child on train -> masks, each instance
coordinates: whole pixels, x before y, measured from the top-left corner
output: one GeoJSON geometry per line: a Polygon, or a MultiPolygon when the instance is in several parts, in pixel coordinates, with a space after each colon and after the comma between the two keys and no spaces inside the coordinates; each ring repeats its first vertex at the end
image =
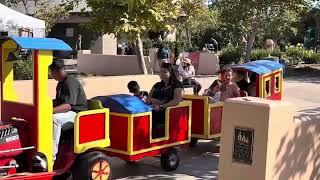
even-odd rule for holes
{"type": "Polygon", "coordinates": [[[138,83],[135,81],[130,81],[127,86],[129,90],[129,92],[133,94],[133,95],[137,97],[141,100],[145,102],[146,99],[148,95],[148,92],[144,91],[140,91],[140,87],[138,83]]]}
{"type": "Polygon", "coordinates": [[[221,89],[222,83],[220,80],[215,80],[210,86],[203,94],[203,96],[208,96],[209,98],[209,102],[211,103],[215,103],[219,101],[220,101],[221,95],[221,91],[220,93],[221,89]]]}
{"type": "Polygon", "coordinates": [[[221,92],[221,96],[220,100],[223,101],[230,98],[240,97],[240,89],[236,83],[234,81],[233,77],[233,73],[232,69],[227,69],[226,71],[225,69],[224,80],[222,84],[221,92]]]}

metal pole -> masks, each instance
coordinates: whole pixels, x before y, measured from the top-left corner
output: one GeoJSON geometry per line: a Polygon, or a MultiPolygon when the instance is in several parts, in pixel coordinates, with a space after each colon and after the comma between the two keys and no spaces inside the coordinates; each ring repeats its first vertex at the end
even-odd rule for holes
{"type": "Polygon", "coordinates": [[[32,146],[28,147],[22,148],[7,150],[3,151],[0,151],[0,154],[8,153],[13,152],[27,150],[34,149],[35,147],[36,146],[32,146]]]}

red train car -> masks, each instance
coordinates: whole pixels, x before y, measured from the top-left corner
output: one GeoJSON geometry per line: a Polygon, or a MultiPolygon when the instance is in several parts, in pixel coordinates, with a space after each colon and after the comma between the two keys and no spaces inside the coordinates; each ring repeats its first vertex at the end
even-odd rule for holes
{"type": "MultiPolygon", "coordinates": [[[[247,92],[250,96],[259,97],[268,99],[273,100],[280,100],[282,99],[283,89],[283,65],[279,63],[273,61],[267,60],[258,60],[256,61],[255,61],[243,64],[235,65],[230,68],[234,71],[241,71],[245,73],[247,72],[251,75],[250,78],[253,81],[249,84],[253,86],[254,90],[255,89],[253,93],[247,92]]],[[[224,71],[222,71],[220,75],[220,79],[223,80],[224,75],[224,71]]]]}
{"type": "Polygon", "coordinates": [[[111,172],[107,156],[98,148],[107,148],[110,144],[109,135],[109,110],[95,106],[93,102],[89,102],[90,110],[78,113],[74,126],[69,131],[67,139],[61,138],[57,159],[53,162],[53,105],[52,100],[48,95],[48,68],[53,60],[53,50],[66,51],[72,50],[72,48],[61,40],[49,38],[9,37],[0,37],[0,57],[1,61],[0,65],[1,85],[1,111],[0,132],[0,179],[11,180],[49,180],[70,170],[72,171],[74,179],[105,179],[109,179],[111,172]],[[33,82],[33,91],[25,93],[33,93],[32,103],[23,101],[14,88],[14,63],[21,59],[17,57],[19,49],[27,49],[32,52],[33,82]]]}
{"type": "MultiPolygon", "coordinates": [[[[204,96],[185,95],[184,99],[192,102],[192,123],[191,130],[192,136],[190,145],[192,146],[196,145],[198,139],[212,139],[220,137],[221,130],[223,106],[223,102],[214,103],[210,105],[208,97],[204,96]]],[[[264,98],[275,100],[281,100],[283,91],[283,78],[282,65],[276,62],[271,61],[267,60],[261,60],[239,65],[237,65],[230,67],[235,71],[250,72],[252,80],[254,80],[251,85],[253,85],[256,92],[254,96],[264,98]]],[[[250,93],[244,91],[240,91],[241,96],[246,96],[250,93]]],[[[224,72],[223,70],[220,75],[220,79],[223,80],[224,72]]]]}
{"type": "Polygon", "coordinates": [[[191,102],[184,101],[174,107],[167,107],[165,114],[165,123],[164,127],[157,130],[158,131],[162,131],[163,136],[155,139],[152,136],[152,131],[155,131],[152,127],[152,115],[151,108],[136,97],[125,95],[114,95],[107,97],[97,97],[93,100],[98,100],[102,102],[103,106],[110,109],[110,140],[111,142],[110,147],[106,148],[107,154],[111,156],[118,157],[128,162],[134,162],[144,157],[160,155],[161,153],[161,164],[164,169],[169,171],[174,170],[179,166],[180,159],[177,151],[174,147],[190,143],[191,127],[191,102]]]}

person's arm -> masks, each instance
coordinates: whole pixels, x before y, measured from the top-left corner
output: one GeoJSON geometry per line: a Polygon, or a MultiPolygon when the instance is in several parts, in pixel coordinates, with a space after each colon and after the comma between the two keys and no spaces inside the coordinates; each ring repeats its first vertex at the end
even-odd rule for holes
{"type": "Polygon", "coordinates": [[[174,91],[174,96],[173,100],[169,101],[169,102],[162,105],[163,108],[172,107],[177,105],[181,102],[183,95],[183,89],[181,88],[176,88],[174,91]]]}
{"type": "Polygon", "coordinates": [[[57,99],[53,99],[52,103],[53,101],[53,107],[56,107],[58,103],[57,99]]]}
{"type": "Polygon", "coordinates": [[[219,101],[220,101],[221,96],[221,92],[217,92],[217,94],[216,92],[213,98],[212,97],[212,102],[215,103],[219,101]]]}
{"type": "Polygon", "coordinates": [[[245,78],[244,78],[247,83],[250,83],[250,80],[248,71],[246,71],[245,76],[245,78]]]}
{"type": "Polygon", "coordinates": [[[190,68],[190,73],[193,78],[196,74],[195,73],[195,69],[193,65],[191,65],[190,68]]]}
{"type": "Polygon", "coordinates": [[[208,95],[208,91],[210,90],[206,89],[202,95],[203,96],[207,96],[208,95]]]}
{"type": "Polygon", "coordinates": [[[70,111],[72,109],[72,105],[76,105],[77,99],[78,89],[76,85],[74,84],[69,84],[67,88],[68,94],[69,95],[64,95],[64,99],[63,103],[53,108],[53,113],[64,113],[70,111]]]}
{"type": "Polygon", "coordinates": [[[152,98],[153,96],[154,90],[154,86],[149,93],[146,99],[146,104],[150,104],[155,105],[156,104],[160,104],[160,101],[154,98],[152,98]]]}
{"type": "Polygon", "coordinates": [[[236,83],[234,83],[234,96],[237,97],[241,97],[240,93],[240,89],[236,83]]]}
{"type": "Polygon", "coordinates": [[[53,108],[53,112],[54,114],[59,113],[63,113],[67,112],[71,110],[71,105],[69,104],[62,104],[60,105],[59,105],[53,108]]]}

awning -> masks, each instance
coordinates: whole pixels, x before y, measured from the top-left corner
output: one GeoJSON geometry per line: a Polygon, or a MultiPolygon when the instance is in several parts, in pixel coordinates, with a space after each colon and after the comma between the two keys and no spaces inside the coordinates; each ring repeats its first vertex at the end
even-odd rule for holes
{"type": "Polygon", "coordinates": [[[12,40],[18,44],[21,49],[28,49],[47,50],[66,51],[72,51],[72,48],[67,44],[63,41],[58,39],[52,38],[40,38],[22,37],[0,37],[0,40],[12,40]]]}
{"type": "Polygon", "coordinates": [[[45,21],[29,16],[14,10],[1,4],[0,5],[0,18],[2,22],[2,24],[11,24],[16,25],[22,28],[40,28],[44,29],[45,27],[45,21]]]}

